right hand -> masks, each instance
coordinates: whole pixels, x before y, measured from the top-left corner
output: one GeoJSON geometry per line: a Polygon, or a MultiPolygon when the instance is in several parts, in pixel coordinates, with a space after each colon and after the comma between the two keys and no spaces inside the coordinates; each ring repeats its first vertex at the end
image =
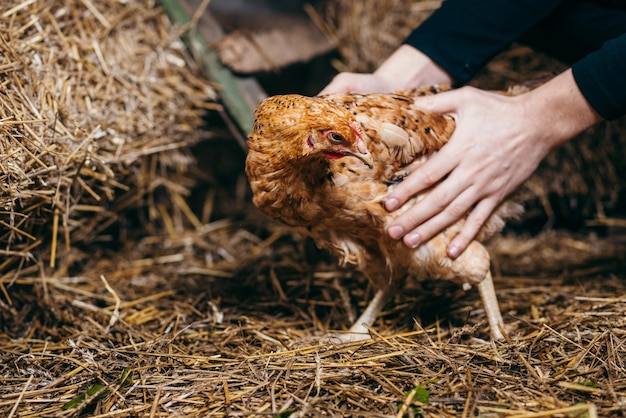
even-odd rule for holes
{"type": "Polygon", "coordinates": [[[436,235],[448,226],[467,216],[461,231],[448,245],[447,252],[450,258],[458,257],[477,235],[484,223],[501,202],[532,174],[543,158],[552,150],[601,120],[580,91],[570,68],[538,88],[517,96],[509,96],[467,87],[435,95],[416,98],[415,105],[427,111],[452,115],[456,122],[456,128],[449,140],[442,148],[393,189],[386,199],[385,207],[392,211],[403,205],[411,197],[436,184],[428,195],[396,218],[388,227],[388,234],[395,239],[403,239],[407,246],[414,248],[436,235]]]}

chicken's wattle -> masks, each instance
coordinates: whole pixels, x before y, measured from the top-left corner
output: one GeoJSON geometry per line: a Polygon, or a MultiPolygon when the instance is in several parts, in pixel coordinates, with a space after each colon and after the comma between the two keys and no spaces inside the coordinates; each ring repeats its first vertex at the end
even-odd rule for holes
{"type": "Polygon", "coordinates": [[[345,154],[338,153],[330,151],[324,151],[324,154],[327,158],[332,159],[338,159],[342,158],[346,156],[345,154]]]}

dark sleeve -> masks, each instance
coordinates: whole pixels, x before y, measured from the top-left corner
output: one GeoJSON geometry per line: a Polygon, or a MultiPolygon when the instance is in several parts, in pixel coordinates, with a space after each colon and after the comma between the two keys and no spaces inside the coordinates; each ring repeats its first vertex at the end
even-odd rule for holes
{"type": "Polygon", "coordinates": [[[439,9],[410,34],[404,42],[423,52],[449,73],[458,85],[466,82],[495,55],[552,12],[563,0],[482,0],[478,1],[464,0],[445,0],[439,9]]]}
{"type": "Polygon", "coordinates": [[[607,120],[615,119],[626,114],[626,33],[607,42],[599,49],[572,65],[572,70],[574,78],[583,95],[589,103],[600,116],[607,120]]]}

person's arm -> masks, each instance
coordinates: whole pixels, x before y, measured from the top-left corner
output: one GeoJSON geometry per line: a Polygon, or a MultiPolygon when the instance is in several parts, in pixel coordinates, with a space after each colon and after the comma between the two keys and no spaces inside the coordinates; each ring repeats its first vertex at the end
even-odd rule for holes
{"type": "Polygon", "coordinates": [[[574,79],[582,93],[597,113],[607,120],[615,119],[626,114],[626,32],[623,35],[608,41],[599,49],[576,63],[572,67],[574,79]]]}
{"type": "Polygon", "coordinates": [[[434,13],[408,36],[405,43],[419,50],[447,71],[459,86],[465,83],[494,56],[554,11],[563,0],[484,0],[478,1],[456,0],[446,0],[434,13]]]}
{"type": "Polygon", "coordinates": [[[460,255],[474,238],[486,220],[500,203],[524,181],[529,177],[548,152],[601,120],[578,88],[570,69],[541,86],[520,96],[506,96],[469,87],[416,99],[420,107],[433,112],[451,114],[457,120],[457,128],[445,146],[395,188],[387,197],[385,206],[390,212],[405,203],[411,196],[441,181],[430,194],[391,223],[388,229],[389,235],[395,239],[403,238],[406,245],[415,247],[431,238],[443,229],[462,218],[469,212],[462,231],[448,245],[448,254],[452,259],[460,255]]]}
{"type": "Polygon", "coordinates": [[[400,47],[373,73],[359,73],[344,72],[337,75],[319,94],[350,92],[365,93],[382,93],[440,83],[461,84],[468,80],[480,67],[502,49],[552,11],[563,0],[482,0],[478,2],[463,0],[446,0],[429,18],[413,31],[400,47]]]}
{"type": "Polygon", "coordinates": [[[417,246],[470,212],[462,232],[449,244],[448,253],[454,259],[466,248],[495,208],[524,181],[529,177],[548,152],[603,119],[614,119],[626,114],[626,34],[605,43],[603,47],[574,64],[573,68],[534,90],[520,96],[508,97],[468,88],[417,99],[422,107],[430,111],[453,114],[457,120],[457,128],[448,144],[403,182],[387,197],[386,209],[394,210],[415,194],[446,178],[429,196],[390,225],[388,232],[395,239],[403,238],[408,246],[417,246]]]}
{"type": "MultiPolygon", "coordinates": [[[[402,205],[412,196],[440,182],[429,195],[394,221],[387,231],[392,238],[403,239],[407,245],[414,247],[429,239],[447,226],[468,215],[463,229],[448,246],[448,255],[454,259],[465,249],[497,206],[531,174],[548,152],[602,119],[623,115],[626,109],[626,39],[622,37],[606,44],[608,51],[604,48],[539,88],[520,96],[508,97],[468,87],[415,100],[426,110],[454,115],[458,125],[448,144],[408,177],[387,197],[386,208],[391,211],[402,205]]],[[[378,74],[346,74],[340,85],[353,87],[338,91],[368,92],[369,85],[362,80],[376,80],[377,92],[392,91],[389,80],[400,85],[396,89],[411,87],[404,84],[426,80],[418,75],[425,69],[442,71],[433,82],[443,82],[444,76],[459,83],[471,76],[478,66],[512,39],[510,34],[523,33],[522,26],[535,24],[538,20],[524,20],[525,4],[539,7],[545,15],[555,8],[559,1],[520,0],[468,2],[464,0],[446,0],[438,11],[409,37],[402,53],[392,59],[413,57],[417,70],[413,73],[388,77],[384,73],[395,74],[393,60],[382,66],[378,74]],[[478,14],[496,26],[498,30],[482,33],[471,16],[474,10],[483,10],[478,14]],[[431,43],[428,39],[439,31],[453,30],[454,34],[441,43],[431,43]],[[520,8],[521,16],[509,15],[503,21],[501,13],[512,5],[520,8]],[[464,36],[481,45],[477,49],[465,51],[464,36]],[[444,18],[451,10],[443,6],[456,8],[458,22],[444,18]],[[406,53],[412,44],[419,54],[406,53]]]]}

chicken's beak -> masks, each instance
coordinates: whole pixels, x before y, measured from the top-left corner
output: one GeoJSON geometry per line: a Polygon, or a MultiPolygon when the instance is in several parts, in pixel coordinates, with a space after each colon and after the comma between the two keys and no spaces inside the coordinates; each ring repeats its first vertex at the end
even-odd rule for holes
{"type": "Polygon", "coordinates": [[[361,138],[355,144],[354,150],[347,150],[348,153],[358,158],[362,161],[371,169],[374,167],[372,156],[367,147],[365,143],[361,138]]]}

